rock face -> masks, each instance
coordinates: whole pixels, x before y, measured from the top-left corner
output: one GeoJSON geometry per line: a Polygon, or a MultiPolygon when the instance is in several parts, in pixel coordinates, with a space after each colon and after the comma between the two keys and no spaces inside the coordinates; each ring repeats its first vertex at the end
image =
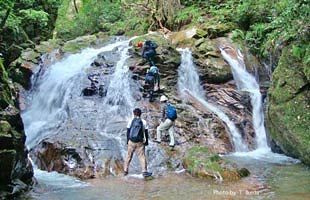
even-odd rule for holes
{"type": "Polygon", "coordinates": [[[310,84],[309,79],[309,66],[308,66],[292,56],[291,47],[283,49],[278,65],[273,74],[272,80],[272,84],[269,90],[269,103],[267,116],[268,118],[268,126],[272,140],[287,154],[298,158],[307,165],[310,165],[310,141],[309,137],[310,127],[310,106],[309,102],[310,96],[309,88],[310,84]]]}
{"type": "Polygon", "coordinates": [[[8,198],[13,198],[13,196],[17,195],[21,192],[29,189],[29,187],[33,182],[32,178],[33,176],[32,166],[30,162],[27,157],[27,151],[25,145],[25,141],[26,137],[24,133],[24,129],[22,121],[19,110],[15,107],[16,103],[17,95],[17,89],[9,82],[7,74],[2,64],[2,62],[0,59],[0,69],[1,73],[0,82],[1,82],[0,93],[1,104],[0,111],[0,181],[0,199],[7,197],[8,198]]]}

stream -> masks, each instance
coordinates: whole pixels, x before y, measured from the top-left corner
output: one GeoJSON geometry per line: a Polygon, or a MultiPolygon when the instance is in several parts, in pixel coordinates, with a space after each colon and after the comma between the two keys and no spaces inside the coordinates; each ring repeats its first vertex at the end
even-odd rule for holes
{"type": "MultiPolygon", "coordinates": [[[[55,200],[60,200],[133,199],[169,199],[173,200],[210,199],[310,199],[310,172],[309,168],[299,163],[299,161],[279,154],[272,153],[267,145],[265,132],[261,115],[255,115],[253,120],[258,120],[256,128],[259,133],[257,139],[257,149],[250,152],[243,142],[237,129],[227,116],[217,106],[210,103],[204,98],[202,89],[199,85],[199,79],[191,58],[191,52],[187,49],[180,49],[182,56],[182,63],[179,70],[183,70],[184,77],[179,77],[178,86],[180,91],[189,91],[206,107],[213,112],[227,124],[233,141],[236,152],[224,157],[237,163],[241,167],[245,167],[250,170],[251,175],[236,182],[217,182],[190,177],[182,170],[160,173],[168,171],[164,160],[161,156],[163,151],[151,142],[147,149],[147,154],[151,171],[158,174],[153,180],[145,181],[139,173],[139,165],[136,158],[132,161],[133,173],[125,177],[118,175],[81,181],[76,178],[55,172],[48,172],[40,170],[34,165],[35,178],[39,181],[28,195],[30,199],[55,200]]],[[[46,72],[33,82],[34,87],[28,95],[29,106],[22,116],[24,122],[27,139],[26,143],[29,150],[46,137],[52,137],[55,132],[63,132],[62,127],[74,127],[85,132],[91,123],[93,132],[99,138],[104,137],[113,140],[114,152],[119,157],[124,157],[126,153],[124,135],[126,131],[117,127],[124,125],[135,105],[132,94],[137,87],[130,77],[126,60],[128,58],[129,40],[115,42],[99,49],[87,49],[78,54],[72,55],[52,65],[46,72]],[[84,98],[79,95],[80,90],[85,86],[84,82],[88,68],[96,56],[101,52],[112,53],[112,57],[116,57],[114,71],[104,79],[100,81],[105,83],[108,89],[106,98],[96,100],[91,98],[84,98]],[[98,118],[90,115],[94,108],[98,114],[98,118]],[[89,111],[86,106],[93,106],[89,111]],[[67,125],[70,118],[70,126],[67,125]]],[[[90,142],[93,148],[102,144],[95,138],[90,142]]],[[[253,107],[257,113],[261,110],[261,105],[253,100],[260,108],[253,107]]],[[[92,159],[100,158],[100,148],[92,159]]],[[[240,86],[240,89],[253,89],[240,86]]],[[[260,93],[256,93],[260,99],[260,93]]]]}

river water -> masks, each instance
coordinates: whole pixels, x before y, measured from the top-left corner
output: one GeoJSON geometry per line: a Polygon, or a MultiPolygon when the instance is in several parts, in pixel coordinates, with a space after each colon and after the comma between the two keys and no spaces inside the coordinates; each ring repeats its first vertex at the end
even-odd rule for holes
{"type": "MultiPolygon", "coordinates": [[[[175,200],[226,199],[272,199],[289,200],[293,199],[300,200],[308,200],[310,197],[310,170],[301,164],[268,163],[252,159],[240,159],[238,164],[246,166],[253,174],[249,177],[237,182],[220,183],[194,178],[184,174],[169,174],[162,177],[158,177],[152,180],[146,181],[139,177],[112,177],[105,179],[95,179],[83,184],[72,179],[55,179],[48,181],[48,176],[43,180],[39,180],[39,185],[35,188],[31,194],[33,199],[52,200],[94,200],[109,199],[116,200],[135,199],[142,200],[146,199],[167,200],[165,199],[175,200]]],[[[237,157],[232,160],[237,160],[237,157]]]]}

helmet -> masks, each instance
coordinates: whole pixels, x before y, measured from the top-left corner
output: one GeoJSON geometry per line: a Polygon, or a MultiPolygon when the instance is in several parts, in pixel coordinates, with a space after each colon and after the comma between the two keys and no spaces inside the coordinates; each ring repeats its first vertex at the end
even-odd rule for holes
{"type": "Polygon", "coordinates": [[[160,98],[160,102],[168,101],[168,98],[164,95],[163,94],[160,98]]]}
{"type": "Polygon", "coordinates": [[[140,108],[135,108],[133,111],[134,115],[139,116],[141,116],[141,112],[142,113],[140,108]]]}

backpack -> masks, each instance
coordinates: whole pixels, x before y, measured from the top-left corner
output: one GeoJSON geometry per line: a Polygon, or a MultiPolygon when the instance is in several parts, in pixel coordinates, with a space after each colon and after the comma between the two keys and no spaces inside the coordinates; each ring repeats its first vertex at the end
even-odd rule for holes
{"type": "Polygon", "coordinates": [[[148,40],[146,41],[145,42],[145,46],[146,46],[150,48],[156,49],[158,46],[155,42],[148,40]]]}
{"type": "Polygon", "coordinates": [[[154,84],[155,80],[155,76],[151,73],[149,71],[146,75],[145,80],[146,83],[150,84],[154,84]]]}
{"type": "Polygon", "coordinates": [[[143,142],[143,123],[141,119],[139,118],[134,118],[132,121],[130,128],[129,139],[133,142],[143,142]]]}
{"type": "Polygon", "coordinates": [[[166,110],[166,114],[167,118],[173,121],[176,119],[177,119],[177,113],[176,109],[173,105],[169,104],[167,104],[166,110]]]}
{"type": "Polygon", "coordinates": [[[159,69],[155,66],[151,66],[153,67],[150,67],[149,73],[150,72],[155,75],[156,74],[160,73],[159,72],[159,69]]]}

